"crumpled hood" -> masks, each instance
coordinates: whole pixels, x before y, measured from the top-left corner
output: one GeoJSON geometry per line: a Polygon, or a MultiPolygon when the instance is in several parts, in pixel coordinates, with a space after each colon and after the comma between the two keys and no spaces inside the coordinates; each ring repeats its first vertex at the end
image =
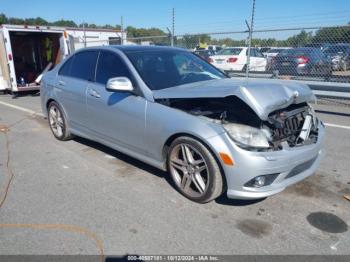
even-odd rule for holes
{"type": "Polygon", "coordinates": [[[263,120],[267,120],[269,114],[275,110],[284,108],[294,103],[308,102],[316,99],[308,85],[286,80],[247,79],[236,79],[230,78],[228,79],[221,79],[198,82],[155,91],[153,93],[155,99],[178,98],[199,98],[235,96],[239,98],[252,108],[253,111],[263,120]]]}

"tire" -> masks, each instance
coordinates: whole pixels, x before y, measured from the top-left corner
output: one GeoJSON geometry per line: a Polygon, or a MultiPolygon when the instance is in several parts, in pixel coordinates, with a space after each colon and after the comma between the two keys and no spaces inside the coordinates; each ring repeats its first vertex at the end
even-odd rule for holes
{"type": "Polygon", "coordinates": [[[211,152],[199,141],[190,137],[183,136],[174,140],[170,146],[168,151],[167,162],[168,171],[170,174],[176,188],[182,195],[195,202],[200,203],[207,203],[219,197],[223,192],[224,186],[223,177],[219,165],[211,152]]]}
{"type": "Polygon", "coordinates": [[[53,134],[58,140],[63,141],[69,140],[73,137],[69,130],[65,116],[62,109],[61,108],[57,102],[53,101],[49,104],[48,109],[48,122],[51,130],[53,134]]]}
{"type": "Polygon", "coordinates": [[[347,71],[347,66],[346,62],[344,62],[341,67],[342,72],[343,71],[347,71]]]}

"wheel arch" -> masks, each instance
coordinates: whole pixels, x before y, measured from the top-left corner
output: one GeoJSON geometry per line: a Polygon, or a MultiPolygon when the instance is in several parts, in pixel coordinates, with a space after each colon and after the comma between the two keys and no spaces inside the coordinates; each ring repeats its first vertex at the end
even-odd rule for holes
{"type": "Polygon", "coordinates": [[[48,110],[48,108],[51,102],[55,102],[58,103],[55,99],[51,98],[49,98],[46,103],[46,110],[48,110]]]}

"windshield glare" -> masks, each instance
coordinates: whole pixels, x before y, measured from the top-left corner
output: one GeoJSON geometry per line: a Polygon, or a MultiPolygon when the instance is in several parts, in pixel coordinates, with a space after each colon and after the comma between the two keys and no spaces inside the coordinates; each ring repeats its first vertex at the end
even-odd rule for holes
{"type": "Polygon", "coordinates": [[[184,51],[163,50],[161,51],[126,52],[126,54],[140,75],[143,80],[151,90],[158,90],[185,84],[209,80],[226,78],[226,75],[217,69],[195,55],[184,51]]]}

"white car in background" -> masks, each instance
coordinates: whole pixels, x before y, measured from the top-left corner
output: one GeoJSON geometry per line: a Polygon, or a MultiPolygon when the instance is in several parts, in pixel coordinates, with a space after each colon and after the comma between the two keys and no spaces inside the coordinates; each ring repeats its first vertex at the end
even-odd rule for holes
{"type": "MultiPolygon", "coordinates": [[[[231,48],[226,48],[218,52],[217,55],[212,56],[209,58],[209,62],[221,70],[226,71],[245,71],[247,66],[247,61],[248,47],[229,47],[231,48]]],[[[250,69],[252,71],[266,71],[267,60],[260,51],[256,48],[251,48],[250,69]]]]}

